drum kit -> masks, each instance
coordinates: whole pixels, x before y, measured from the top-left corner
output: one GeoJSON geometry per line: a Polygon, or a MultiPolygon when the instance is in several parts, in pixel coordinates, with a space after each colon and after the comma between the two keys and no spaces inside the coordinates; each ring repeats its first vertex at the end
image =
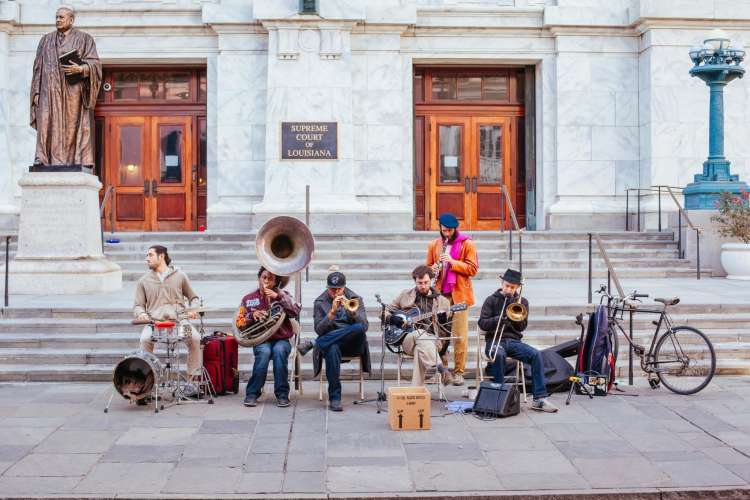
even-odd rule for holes
{"type": "Polygon", "coordinates": [[[215,393],[211,385],[208,375],[203,367],[201,375],[190,380],[181,372],[182,347],[186,339],[192,335],[192,327],[188,320],[189,315],[198,314],[200,318],[200,335],[204,336],[203,315],[214,310],[202,306],[182,309],[178,315],[178,321],[133,320],[131,324],[148,326],[152,329],[151,341],[165,347],[165,354],[162,359],[150,352],[140,350],[127,354],[117,364],[113,372],[113,389],[103,413],[108,413],[116,391],[127,401],[143,404],[153,403],[156,414],[165,408],[165,399],[168,406],[191,403],[202,403],[213,404],[215,393]]]}

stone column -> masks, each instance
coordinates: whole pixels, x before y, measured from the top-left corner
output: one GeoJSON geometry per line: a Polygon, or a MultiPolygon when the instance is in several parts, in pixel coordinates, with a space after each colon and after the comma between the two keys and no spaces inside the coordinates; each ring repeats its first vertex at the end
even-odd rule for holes
{"type": "Polygon", "coordinates": [[[98,194],[102,186],[96,176],[80,172],[56,172],[52,173],[26,173],[19,182],[22,189],[22,195],[17,254],[10,267],[10,293],[23,294],[56,294],[97,293],[118,290],[122,284],[122,274],[119,266],[107,260],[102,253],[98,194]]]}
{"type": "Polygon", "coordinates": [[[0,229],[14,229],[17,222],[17,208],[13,203],[14,190],[12,183],[13,174],[11,150],[12,144],[10,139],[11,129],[10,104],[11,100],[9,68],[10,67],[9,54],[10,32],[18,19],[19,9],[16,2],[2,2],[0,6],[0,68],[4,68],[0,73],[0,229]]]}

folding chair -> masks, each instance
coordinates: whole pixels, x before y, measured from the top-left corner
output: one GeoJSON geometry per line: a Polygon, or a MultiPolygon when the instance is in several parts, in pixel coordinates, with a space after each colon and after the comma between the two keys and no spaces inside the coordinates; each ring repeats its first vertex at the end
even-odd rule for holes
{"type": "Polygon", "coordinates": [[[292,349],[289,358],[291,362],[291,368],[289,371],[289,386],[294,388],[300,396],[303,395],[302,377],[301,370],[301,357],[298,351],[298,347],[301,336],[301,326],[297,320],[292,319],[291,322],[294,334],[290,341],[292,349]]]}
{"type": "MultiPolygon", "coordinates": [[[[484,351],[485,338],[486,332],[481,329],[477,331],[477,388],[484,379],[484,366],[489,360],[484,351]]],[[[525,374],[522,362],[513,358],[509,358],[516,362],[515,376],[513,378],[513,383],[521,386],[523,397],[523,402],[527,404],[527,394],[525,380],[525,374]]]]}

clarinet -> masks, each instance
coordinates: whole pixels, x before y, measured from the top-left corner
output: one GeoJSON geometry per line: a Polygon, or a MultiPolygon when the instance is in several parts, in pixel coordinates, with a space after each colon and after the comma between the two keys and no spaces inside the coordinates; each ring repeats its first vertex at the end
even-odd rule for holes
{"type": "MultiPolygon", "coordinates": [[[[435,288],[438,279],[443,269],[443,262],[441,259],[438,263],[438,268],[437,272],[436,272],[431,285],[431,288],[435,288]]],[[[448,240],[446,239],[447,240],[443,240],[443,244],[440,256],[444,255],[447,247],[448,245],[448,240]]]]}

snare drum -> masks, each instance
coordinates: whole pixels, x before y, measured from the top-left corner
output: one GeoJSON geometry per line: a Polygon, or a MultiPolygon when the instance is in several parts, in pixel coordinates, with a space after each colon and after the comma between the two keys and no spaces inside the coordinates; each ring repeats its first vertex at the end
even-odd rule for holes
{"type": "Polygon", "coordinates": [[[151,338],[153,342],[158,342],[167,343],[176,341],[178,339],[176,323],[172,321],[162,321],[160,322],[155,322],[154,325],[151,338]]]}

